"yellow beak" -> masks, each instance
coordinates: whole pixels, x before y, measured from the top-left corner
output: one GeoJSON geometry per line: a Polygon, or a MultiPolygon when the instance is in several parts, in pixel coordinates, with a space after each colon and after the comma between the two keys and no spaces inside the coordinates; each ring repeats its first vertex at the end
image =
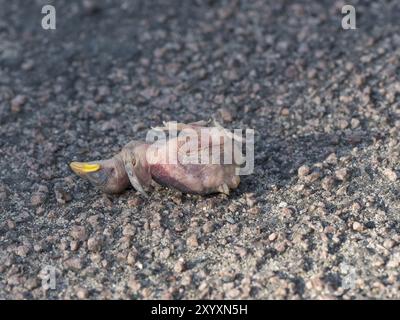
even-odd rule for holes
{"type": "Polygon", "coordinates": [[[100,164],[92,163],[73,162],[72,162],[70,163],[70,167],[75,173],[79,174],[93,172],[100,170],[101,167],[100,164]]]}

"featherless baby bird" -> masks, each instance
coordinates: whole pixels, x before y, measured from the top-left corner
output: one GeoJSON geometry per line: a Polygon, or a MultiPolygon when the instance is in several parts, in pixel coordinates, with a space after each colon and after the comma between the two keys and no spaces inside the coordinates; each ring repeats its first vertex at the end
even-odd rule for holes
{"type": "Polygon", "coordinates": [[[213,126],[206,126],[210,123],[202,121],[187,124],[172,122],[164,123],[164,126],[153,128],[150,132],[154,142],[142,141],[132,141],[125,145],[120,152],[110,159],[87,162],[71,162],[70,167],[75,174],[91,182],[97,188],[106,193],[120,193],[131,185],[143,195],[147,197],[147,191],[153,181],[161,185],[177,189],[184,193],[204,195],[212,193],[220,193],[229,194],[230,189],[236,189],[240,183],[239,168],[244,161],[241,149],[241,138],[236,136],[215,122],[213,126]]]}

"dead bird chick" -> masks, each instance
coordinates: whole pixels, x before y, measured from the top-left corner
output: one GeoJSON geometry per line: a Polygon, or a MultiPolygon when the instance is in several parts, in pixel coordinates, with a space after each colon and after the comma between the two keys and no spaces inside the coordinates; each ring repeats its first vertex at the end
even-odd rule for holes
{"type": "Polygon", "coordinates": [[[186,193],[205,195],[212,193],[222,193],[229,194],[230,189],[236,189],[240,182],[240,178],[237,169],[243,162],[241,151],[237,144],[237,139],[219,125],[212,127],[207,127],[204,121],[187,124],[172,122],[165,123],[163,127],[154,128],[152,133],[157,135],[158,139],[152,143],[141,141],[133,141],[124,146],[120,153],[109,159],[84,163],[78,162],[70,162],[70,168],[79,176],[86,179],[102,191],[106,193],[119,193],[126,189],[130,184],[143,195],[147,195],[146,191],[153,181],[167,187],[171,187],[186,193]],[[168,137],[164,132],[170,133],[168,137]]]}

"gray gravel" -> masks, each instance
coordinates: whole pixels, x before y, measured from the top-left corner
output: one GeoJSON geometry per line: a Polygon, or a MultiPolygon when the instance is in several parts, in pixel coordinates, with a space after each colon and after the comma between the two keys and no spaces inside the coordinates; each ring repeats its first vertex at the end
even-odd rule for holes
{"type": "Polygon", "coordinates": [[[41,28],[41,7],[49,1],[0,1],[0,299],[161,298],[165,299],[210,298],[282,299],[323,298],[400,298],[400,164],[400,120],[399,37],[400,5],[398,1],[350,1],[357,9],[357,30],[342,30],[340,9],[344,1],[212,1],[147,1],[56,1],[57,29],[49,32],[41,28]],[[255,173],[243,178],[240,187],[229,196],[219,195],[204,197],[185,195],[158,186],[145,201],[133,189],[114,197],[106,197],[70,172],[67,164],[73,160],[86,160],[111,156],[130,140],[144,138],[147,128],[169,120],[185,122],[202,120],[214,117],[230,128],[252,128],[256,130],[255,173]],[[41,287],[47,266],[56,268],[56,286],[47,290],[41,287]]]}

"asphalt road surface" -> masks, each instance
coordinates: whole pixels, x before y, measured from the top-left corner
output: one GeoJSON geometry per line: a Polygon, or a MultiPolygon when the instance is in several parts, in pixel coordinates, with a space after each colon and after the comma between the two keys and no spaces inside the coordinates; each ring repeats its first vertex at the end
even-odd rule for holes
{"type": "Polygon", "coordinates": [[[341,26],[343,1],[264,1],[260,0],[82,1],[53,1],[56,11],[56,30],[43,30],[41,8],[52,1],[0,1],[0,298],[5,299],[121,299],[186,299],[190,298],[303,299],[400,298],[399,272],[400,268],[400,77],[400,1],[350,1],[356,10],[357,30],[344,30],[341,26]],[[255,167],[252,175],[242,177],[241,186],[229,195],[190,196],[162,187],[155,187],[147,201],[131,188],[119,196],[107,197],[71,172],[67,163],[110,157],[131,139],[142,139],[150,127],[169,121],[190,122],[215,118],[228,128],[250,128],[255,130],[255,167]]]}

